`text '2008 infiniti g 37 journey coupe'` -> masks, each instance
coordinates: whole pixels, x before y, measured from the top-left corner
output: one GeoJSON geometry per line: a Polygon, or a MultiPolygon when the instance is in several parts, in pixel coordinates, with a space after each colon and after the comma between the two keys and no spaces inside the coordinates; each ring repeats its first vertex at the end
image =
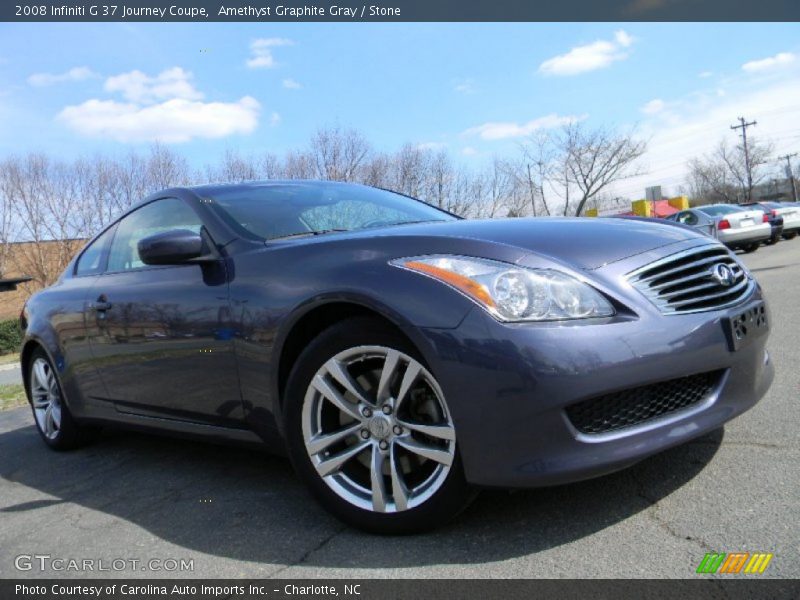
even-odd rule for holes
{"type": "Polygon", "coordinates": [[[288,454],[299,476],[327,509],[354,526],[384,534],[417,531],[443,524],[467,504],[479,486],[525,487],[557,484],[603,475],[717,428],[754,405],[770,386],[774,371],[765,347],[770,318],[758,283],[724,246],[700,233],[670,225],[611,219],[541,219],[463,220],[418,201],[391,192],[349,184],[309,182],[270,182],[171,189],[152,195],[90,241],[55,284],[29,299],[22,318],[26,333],[21,359],[35,422],[47,446],[66,450],[86,442],[104,425],[114,424],[233,441],[264,443],[288,454]]]}

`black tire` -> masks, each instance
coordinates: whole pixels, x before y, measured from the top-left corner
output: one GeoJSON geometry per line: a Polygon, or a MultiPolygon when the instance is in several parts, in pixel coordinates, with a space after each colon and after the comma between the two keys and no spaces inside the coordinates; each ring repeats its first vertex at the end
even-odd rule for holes
{"type": "Polygon", "coordinates": [[[797,236],[797,232],[790,232],[792,233],[788,233],[782,234],[783,239],[786,240],[790,240],[796,237],[797,236]]]}
{"type": "Polygon", "coordinates": [[[777,235],[773,237],[764,242],[764,245],[770,246],[775,244],[779,241],[780,237],[781,236],[777,235]]]}
{"type": "Polygon", "coordinates": [[[100,433],[100,429],[92,426],[81,425],[75,420],[70,411],[57,372],[53,367],[52,361],[41,348],[36,348],[30,357],[26,374],[26,392],[32,411],[36,428],[45,444],[53,450],[64,451],[76,449],[94,441],[100,433]],[[54,389],[58,395],[58,404],[60,411],[60,417],[57,431],[50,435],[46,433],[37,415],[37,410],[34,406],[34,396],[37,392],[34,388],[33,373],[37,361],[44,361],[54,377],[54,389]]]}
{"type": "Polygon", "coordinates": [[[752,253],[758,250],[759,249],[759,245],[758,243],[754,243],[746,246],[743,246],[742,249],[745,253],[752,253]]]}
{"type": "Polygon", "coordinates": [[[456,448],[453,462],[446,477],[435,492],[418,506],[395,512],[376,512],[349,502],[332,490],[315,468],[305,446],[303,430],[303,406],[306,401],[306,394],[312,379],[326,362],[341,352],[361,346],[381,346],[404,353],[425,366],[419,353],[407,339],[378,319],[366,317],[357,317],[345,320],[326,329],[307,347],[297,360],[288,379],[285,395],[284,412],[285,431],[289,455],[296,472],[322,506],[346,524],[371,533],[395,535],[416,533],[440,527],[454,518],[471,502],[477,492],[466,482],[460,457],[456,448]]]}

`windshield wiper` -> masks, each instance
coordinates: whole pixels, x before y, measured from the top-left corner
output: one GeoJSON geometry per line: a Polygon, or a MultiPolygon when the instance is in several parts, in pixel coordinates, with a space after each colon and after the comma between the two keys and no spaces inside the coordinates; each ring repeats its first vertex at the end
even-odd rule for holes
{"type": "Polygon", "coordinates": [[[332,229],[327,229],[306,231],[293,233],[275,237],[269,239],[272,240],[285,239],[289,238],[307,236],[315,236],[329,233],[340,232],[344,232],[351,231],[348,229],[344,229],[330,228],[332,229]]]}

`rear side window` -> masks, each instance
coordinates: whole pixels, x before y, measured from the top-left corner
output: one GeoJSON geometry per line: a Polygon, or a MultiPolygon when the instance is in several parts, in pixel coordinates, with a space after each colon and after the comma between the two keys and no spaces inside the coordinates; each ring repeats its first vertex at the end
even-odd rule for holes
{"type": "Polygon", "coordinates": [[[100,274],[104,269],[104,264],[107,250],[114,231],[115,227],[111,227],[92,242],[82,253],[77,261],[74,273],[79,276],[100,274]]]}

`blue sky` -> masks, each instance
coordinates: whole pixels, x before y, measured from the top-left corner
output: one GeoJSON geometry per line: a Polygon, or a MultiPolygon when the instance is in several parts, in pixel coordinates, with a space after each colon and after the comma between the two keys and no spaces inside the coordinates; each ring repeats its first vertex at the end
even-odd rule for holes
{"type": "Polygon", "coordinates": [[[752,134],[774,140],[778,151],[800,150],[800,28],[799,24],[320,24],[140,24],[5,24],[0,24],[0,156],[40,149],[67,158],[99,151],[117,153],[147,148],[154,138],[173,146],[199,168],[229,149],[245,152],[279,152],[304,145],[317,127],[335,124],[360,129],[379,149],[392,150],[407,142],[445,148],[468,165],[513,153],[529,132],[554,127],[568,119],[581,119],[593,126],[635,126],[651,140],[645,164],[649,180],[626,182],[624,187],[653,183],[678,184],[688,158],[735,134],[727,128],[741,114],[760,123],[752,134]]]}

